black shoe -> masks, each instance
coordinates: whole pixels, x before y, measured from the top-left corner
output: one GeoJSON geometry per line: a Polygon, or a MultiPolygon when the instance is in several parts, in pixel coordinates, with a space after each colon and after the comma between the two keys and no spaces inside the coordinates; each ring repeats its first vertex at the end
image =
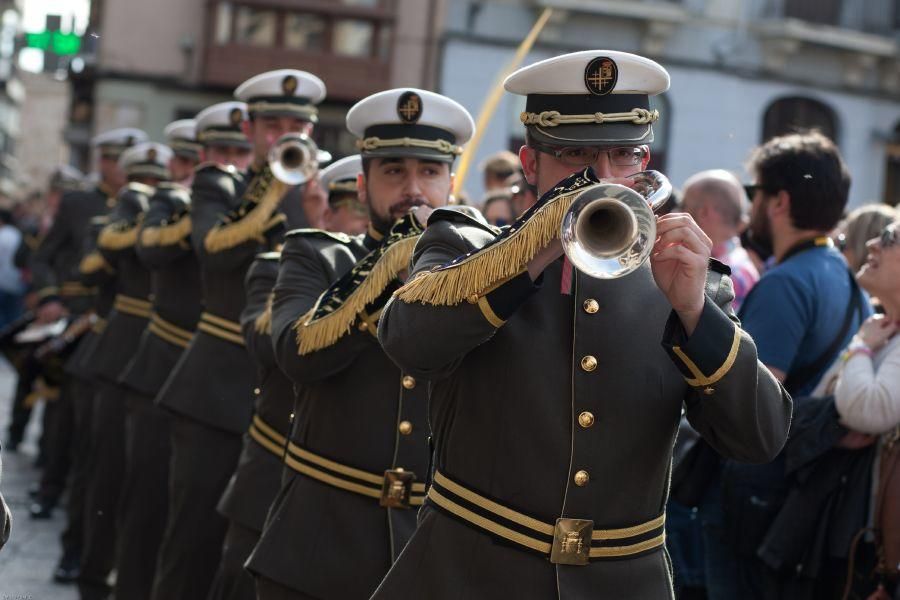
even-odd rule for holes
{"type": "Polygon", "coordinates": [[[80,574],[80,561],[78,557],[71,557],[63,556],[59,564],[54,572],[53,578],[55,582],[65,584],[74,583],[78,578],[80,574]]]}
{"type": "Polygon", "coordinates": [[[56,503],[45,500],[38,500],[31,505],[29,509],[30,517],[35,520],[44,520],[52,518],[52,513],[56,503]]]}

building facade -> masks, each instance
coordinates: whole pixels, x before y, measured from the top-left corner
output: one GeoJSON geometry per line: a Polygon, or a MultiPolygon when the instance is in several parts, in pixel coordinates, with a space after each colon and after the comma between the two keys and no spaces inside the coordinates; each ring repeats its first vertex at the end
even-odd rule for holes
{"type": "Polygon", "coordinates": [[[18,197],[25,182],[19,171],[19,163],[16,156],[21,132],[21,107],[25,99],[25,93],[16,64],[16,39],[21,30],[22,0],[0,0],[0,196],[7,198],[18,197]]]}
{"type": "MultiPolygon", "coordinates": [[[[495,81],[543,9],[550,6],[554,13],[523,65],[570,51],[600,48],[634,52],[656,60],[670,71],[672,88],[655,102],[662,115],[651,150],[651,167],[663,170],[677,187],[695,171],[723,167],[750,181],[743,167],[751,148],[774,135],[803,127],[817,127],[837,141],[852,173],[850,207],[873,201],[900,202],[900,34],[900,1],[887,0],[456,0],[449,2],[444,20],[439,87],[476,114],[495,81]]],[[[499,149],[517,150],[524,134],[519,118],[525,99],[506,93],[486,130],[473,165],[499,149]]],[[[479,173],[470,173],[464,187],[476,199],[482,191],[479,173]]]]}
{"type": "Polygon", "coordinates": [[[69,145],[61,143],[67,126],[67,109],[70,103],[69,96],[70,89],[67,82],[47,73],[32,73],[23,71],[20,75],[25,91],[26,100],[21,106],[21,127],[28,135],[21,136],[18,144],[17,155],[20,176],[24,179],[25,193],[44,190],[51,175],[58,165],[70,163],[69,145]]]}
{"type": "Polygon", "coordinates": [[[150,3],[139,0],[92,0],[89,30],[97,35],[80,62],[72,61],[73,99],[69,142],[79,147],[79,162],[86,162],[88,133],[121,126],[142,127],[153,139],[161,139],[163,126],[174,119],[190,117],[209,104],[229,99],[235,86],[256,73],[279,68],[300,68],[314,73],[325,81],[329,95],[320,108],[317,142],[339,157],[356,151],[352,139],[344,128],[344,116],[351,105],[366,95],[396,85],[434,87],[438,48],[436,41],[444,0],[210,0],[206,1],[158,0],[150,3]]]}

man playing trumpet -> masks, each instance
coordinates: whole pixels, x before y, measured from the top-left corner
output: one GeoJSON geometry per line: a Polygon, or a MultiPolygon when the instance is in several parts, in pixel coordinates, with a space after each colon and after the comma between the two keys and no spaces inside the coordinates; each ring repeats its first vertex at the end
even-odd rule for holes
{"type": "Polygon", "coordinates": [[[573,199],[602,180],[621,183],[647,166],[655,112],[649,109],[649,97],[668,89],[669,74],[657,63],[628,53],[599,50],[559,56],[519,70],[505,81],[506,90],[526,96],[526,145],[519,154],[528,181],[536,185],[542,200],[501,234],[461,213],[435,210],[413,256],[413,275],[384,310],[378,333],[387,354],[407,372],[432,381],[429,412],[433,434],[435,472],[415,534],[373,598],[573,598],[660,599],[672,597],[670,563],[664,549],[665,509],[673,443],[683,407],[696,429],[722,454],[748,461],[767,462],[779,451],[789,430],[790,398],[756,357],[754,341],[741,330],[731,308],[732,286],[725,267],[710,260],[710,242],[689,216],[677,214],[659,218],[649,262],[637,263],[629,274],[611,279],[594,279],[570,266],[558,237],[562,218],[573,199]]]}

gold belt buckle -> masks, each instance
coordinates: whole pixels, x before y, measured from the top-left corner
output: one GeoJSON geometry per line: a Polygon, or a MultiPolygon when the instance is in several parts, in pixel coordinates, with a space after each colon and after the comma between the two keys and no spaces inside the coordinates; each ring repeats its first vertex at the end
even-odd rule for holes
{"type": "Polygon", "coordinates": [[[400,468],[385,471],[381,494],[380,503],[381,507],[409,509],[410,505],[412,486],[415,477],[415,473],[405,471],[400,468]]]}
{"type": "Polygon", "coordinates": [[[588,520],[565,518],[559,518],[556,522],[550,558],[550,562],[556,564],[579,565],[588,565],[589,557],[593,528],[593,520],[588,520]]]}

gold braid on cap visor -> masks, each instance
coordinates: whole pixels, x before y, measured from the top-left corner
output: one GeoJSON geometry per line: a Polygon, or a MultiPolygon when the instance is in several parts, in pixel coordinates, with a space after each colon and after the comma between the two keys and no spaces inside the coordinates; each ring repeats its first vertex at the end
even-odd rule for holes
{"type": "Polygon", "coordinates": [[[405,147],[415,147],[436,150],[440,153],[458,155],[464,152],[462,148],[445,140],[425,140],[407,137],[392,139],[382,139],[375,136],[356,141],[357,148],[362,151],[371,151],[380,148],[405,147]]]}
{"type": "Polygon", "coordinates": [[[545,111],[538,113],[524,112],[520,113],[520,119],[524,125],[536,125],[544,127],[554,127],[559,125],[580,124],[597,124],[626,122],[640,125],[652,123],[659,119],[659,111],[640,108],[634,108],[630,112],[616,113],[606,113],[598,112],[590,114],[564,115],[557,111],[545,111]]]}

